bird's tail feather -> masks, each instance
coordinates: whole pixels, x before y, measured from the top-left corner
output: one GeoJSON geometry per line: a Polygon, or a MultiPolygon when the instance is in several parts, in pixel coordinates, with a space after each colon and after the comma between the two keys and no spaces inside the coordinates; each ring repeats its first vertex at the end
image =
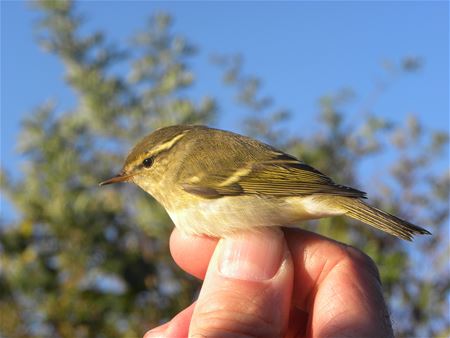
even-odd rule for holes
{"type": "Polygon", "coordinates": [[[429,231],[399,218],[388,213],[366,204],[360,200],[355,198],[342,198],[338,200],[340,205],[346,212],[346,215],[393,235],[400,238],[411,241],[416,234],[431,234],[429,231]]]}

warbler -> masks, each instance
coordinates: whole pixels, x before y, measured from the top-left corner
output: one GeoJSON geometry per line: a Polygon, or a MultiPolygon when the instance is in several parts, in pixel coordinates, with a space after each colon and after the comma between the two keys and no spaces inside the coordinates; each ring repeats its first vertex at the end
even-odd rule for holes
{"type": "Polygon", "coordinates": [[[219,237],[225,237],[240,231],[261,227],[278,226],[293,226],[302,221],[340,215],[346,215],[393,235],[406,240],[411,240],[415,234],[431,234],[427,230],[367,204],[362,200],[366,198],[366,193],[353,188],[337,184],[330,178],[311,166],[292,156],[259,141],[234,133],[204,126],[176,125],[159,129],[145,137],[131,150],[119,174],[100,183],[101,186],[118,182],[133,182],[155,198],[166,210],[177,227],[186,233],[219,237]]]}

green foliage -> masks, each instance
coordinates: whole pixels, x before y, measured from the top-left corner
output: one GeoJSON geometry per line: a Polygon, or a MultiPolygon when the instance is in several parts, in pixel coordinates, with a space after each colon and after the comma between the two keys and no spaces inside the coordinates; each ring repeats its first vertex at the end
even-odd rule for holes
{"type": "MultiPolygon", "coordinates": [[[[146,27],[132,39],[132,44],[123,50],[112,44],[100,31],[81,36],[83,20],[70,1],[47,0],[33,3],[40,14],[40,43],[46,50],[60,58],[66,69],[65,79],[76,95],[77,104],[68,111],[60,112],[52,101],[38,107],[23,124],[18,146],[25,159],[20,179],[14,182],[5,171],[1,172],[2,189],[20,215],[17,220],[3,220],[0,229],[0,336],[11,337],[137,337],[150,328],[169,318],[192,302],[199,284],[176,267],[169,256],[168,238],[172,225],[164,211],[150,198],[134,187],[97,188],[98,181],[114,175],[130,146],[143,135],[160,126],[178,123],[209,123],[216,114],[216,100],[207,96],[197,103],[188,96],[195,77],[187,63],[197,50],[187,40],[171,31],[171,17],[163,14],[153,16],[146,27]],[[111,68],[120,63],[127,63],[131,72],[125,76],[117,75],[111,68]]],[[[383,208],[427,226],[435,235],[415,242],[413,252],[408,244],[358,225],[349,226],[350,220],[342,218],[325,219],[305,226],[338,240],[353,244],[368,253],[378,265],[399,337],[424,336],[447,336],[450,325],[446,305],[450,288],[447,263],[449,251],[445,224],[448,220],[449,174],[438,161],[448,145],[448,133],[429,131],[413,116],[398,125],[369,113],[373,101],[351,122],[344,113],[345,105],[357,95],[350,89],[320,98],[318,116],[320,129],[305,134],[292,136],[285,126],[290,120],[290,111],[274,108],[274,99],[260,94],[262,82],[258,77],[243,75],[242,58],[218,56],[213,60],[223,69],[225,83],[236,89],[237,102],[250,110],[245,131],[301,157],[340,182],[370,190],[371,201],[383,208]],[[390,148],[396,161],[379,167],[380,177],[391,177],[386,181],[362,175],[360,166],[374,157],[377,161],[390,148]],[[391,164],[391,171],[380,172],[391,164]]],[[[406,72],[412,72],[421,67],[421,60],[409,57],[398,66],[386,63],[390,81],[406,72]]],[[[371,97],[378,97],[382,92],[378,86],[371,97]]]]}
{"type": "Polygon", "coordinates": [[[371,204],[419,224],[426,226],[433,233],[433,237],[417,238],[413,244],[402,242],[390,236],[344,218],[333,218],[312,222],[304,227],[337,240],[354,245],[370,255],[379,268],[387,300],[391,307],[397,337],[420,337],[443,336],[449,331],[448,300],[450,293],[448,224],[450,185],[450,176],[447,153],[449,137],[448,132],[427,130],[415,116],[411,115],[402,124],[382,119],[369,111],[387,87],[400,76],[418,70],[421,63],[417,58],[407,58],[398,65],[388,64],[385,83],[375,87],[369,96],[370,104],[365,106],[351,119],[344,112],[345,106],[355,98],[356,93],[346,88],[334,95],[327,95],[319,99],[318,118],[321,130],[308,133],[300,124],[297,129],[302,131],[301,139],[296,133],[293,137],[289,131],[296,128],[291,122],[288,130],[285,123],[289,118],[289,111],[275,107],[273,98],[260,94],[262,81],[255,76],[243,74],[241,57],[216,56],[214,60],[224,71],[224,82],[236,89],[236,101],[249,109],[250,113],[246,121],[247,133],[284,149],[331,176],[336,181],[370,192],[369,197],[371,204]],[[363,175],[360,166],[370,161],[377,161],[375,177],[363,175]],[[396,160],[389,163],[382,155],[389,151],[395,153],[390,156],[396,160]]]}

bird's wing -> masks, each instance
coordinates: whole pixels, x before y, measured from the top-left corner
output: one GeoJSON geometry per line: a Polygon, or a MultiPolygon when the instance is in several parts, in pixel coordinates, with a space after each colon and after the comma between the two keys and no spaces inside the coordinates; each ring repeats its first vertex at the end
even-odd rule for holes
{"type": "Polygon", "coordinates": [[[187,192],[207,198],[218,198],[224,196],[242,195],[251,194],[282,197],[293,196],[304,196],[318,194],[336,195],[359,198],[365,198],[365,193],[361,191],[348,187],[336,184],[328,177],[312,167],[286,154],[280,153],[272,159],[246,165],[229,171],[223,174],[215,173],[211,172],[203,177],[196,177],[192,180],[188,180],[182,184],[183,189],[187,192]]]}

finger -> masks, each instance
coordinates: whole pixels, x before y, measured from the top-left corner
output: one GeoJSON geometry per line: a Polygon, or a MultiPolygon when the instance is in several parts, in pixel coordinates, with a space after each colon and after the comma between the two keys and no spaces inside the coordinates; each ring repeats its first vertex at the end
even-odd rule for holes
{"type": "Polygon", "coordinates": [[[308,322],[308,315],[306,312],[295,307],[291,307],[291,312],[289,318],[288,330],[283,338],[292,338],[305,337],[306,330],[308,322]]]}
{"type": "Polygon", "coordinates": [[[292,254],[294,267],[294,295],[293,299],[295,306],[309,313],[309,319],[307,336],[315,337],[332,336],[361,337],[392,337],[393,335],[388,313],[383,297],[377,269],[373,262],[364,254],[353,248],[325,238],[319,235],[301,230],[285,229],[286,236],[288,245],[292,254]]]}
{"type": "MultiPolygon", "coordinates": [[[[349,267],[353,266],[350,276],[357,275],[356,282],[365,285],[363,295],[356,295],[356,300],[365,300],[371,284],[375,278],[375,289],[379,289],[366,301],[360,301],[356,307],[350,306],[356,309],[364,307],[363,302],[370,308],[377,312],[378,316],[373,317],[372,325],[383,328],[384,335],[389,336],[392,331],[389,318],[378,282],[378,274],[375,266],[366,256],[344,245],[316,234],[301,230],[285,229],[286,236],[295,264],[295,278],[294,299],[296,306],[309,312],[314,302],[319,285],[326,288],[324,283],[320,283],[328,275],[330,270],[335,270],[332,277],[340,282],[345,274],[349,267]],[[341,271],[334,268],[342,264],[348,267],[341,271]],[[364,275],[368,276],[369,281],[364,283],[364,275]]],[[[181,236],[175,231],[172,237],[171,246],[174,256],[178,256],[177,263],[188,272],[200,278],[205,275],[206,265],[214,246],[215,240],[205,237],[181,236]],[[189,257],[198,257],[193,260],[189,257]],[[198,249],[204,247],[204,251],[198,249]]],[[[343,326],[354,330],[358,328],[354,325],[359,316],[355,316],[353,321],[343,326]]],[[[363,311],[359,314],[364,314],[364,320],[359,322],[363,324],[371,316],[371,312],[363,311]]],[[[344,285],[341,289],[347,293],[348,287],[344,285]]],[[[357,288],[351,291],[349,297],[356,293],[357,288]]],[[[344,301],[349,307],[351,303],[346,302],[344,297],[344,301]]],[[[354,285],[351,280],[347,285],[354,285]]],[[[338,315],[335,311],[329,314],[338,315]]]]}
{"type": "Polygon", "coordinates": [[[192,318],[189,332],[190,336],[218,336],[225,337],[248,336],[280,337],[285,331],[288,323],[293,275],[291,258],[281,231],[277,229],[265,229],[260,231],[242,233],[220,240],[211,259],[207,272],[192,318]]]}
{"type": "Polygon", "coordinates": [[[168,327],[170,323],[171,322],[168,322],[151,330],[146,332],[143,338],[161,338],[166,337],[165,332],[168,327]]]}
{"type": "Polygon", "coordinates": [[[204,279],[205,274],[210,260],[218,241],[218,239],[205,236],[200,236],[188,235],[175,228],[170,237],[170,247],[171,253],[176,263],[184,270],[197,278],[204,279]]]}
{"type": "Polygon", "coordinates": [[[193,311],[194,311],[195,303],[182,311],[169,322],[162,325],[149,331],[145,334],[143,338],[147,338],[180,337],[187,337],[188,335],[189,327],[193,311]]]}

